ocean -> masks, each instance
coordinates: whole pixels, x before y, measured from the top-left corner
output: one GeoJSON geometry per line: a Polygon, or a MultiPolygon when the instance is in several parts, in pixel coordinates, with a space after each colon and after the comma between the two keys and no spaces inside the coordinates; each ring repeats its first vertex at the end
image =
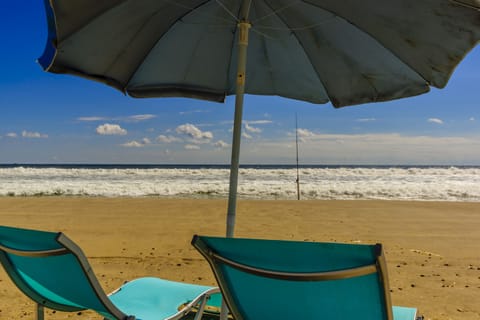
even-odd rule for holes
{"type": "MultiPolygon", "coordinates": [[[[227,198],[228,192],[229,166],[225,165],[41,165],[25,165],[0,165],[0,196],[7,197],[36,196],[78,196],[101,197],[164,197],[187,198],[227,198]]],[[[480,202],[480,166],[379,166],[301,165],[298,170],[300,183],[301,199],[320,199],[358,200],[365,199],[480,202]]],[[[297,199],[297,166],[273,165],[249,165],[240,167],[238,193],[239,199],[297,199]]]]}

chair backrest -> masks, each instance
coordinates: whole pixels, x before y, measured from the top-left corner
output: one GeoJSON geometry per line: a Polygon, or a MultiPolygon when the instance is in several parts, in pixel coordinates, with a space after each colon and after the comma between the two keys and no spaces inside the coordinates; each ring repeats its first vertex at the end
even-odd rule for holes
{"type": "Polygon", "coordinates": [[[88,309],[94,310],[109,319],[123,319],[128,318],[111,303],[98,282],[85,256],[79,247],[62,233],[56,233],[0,226],[0,260],[11,279],[23,293],[39,304],[55,310],[66,311],[74,311],[88,309]]]}
{"type": "Polygon", "coordinates": [[[349,244],[302,242],[211,237],[195,236],[191,242],[210,263],[228,306],[236,320],[300,319],[305,320],[329,319],[384,320],[393,318],[385,263],[381,245],[365,245],[349,244]]]}

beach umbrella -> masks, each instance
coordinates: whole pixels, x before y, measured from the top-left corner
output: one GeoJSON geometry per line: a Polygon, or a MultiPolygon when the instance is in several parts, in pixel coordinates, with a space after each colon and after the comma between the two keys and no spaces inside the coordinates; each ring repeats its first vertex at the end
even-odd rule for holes
{"type": "Polygon", "coordinates": [[[163,0],[45,0],[49,32],[47,45],[39,62],[48,72],[72,74],[105,83],[133,97],[184,97],[223,102],[228,95],[236,95],[227,220],[227,236],[233,236],[234,230],[243,102],[244,94],[275,95],[320,104],[329,102],[336,107],[397,99],[427,93],[431,86],[443,88],[459,61],[480,41],[480,0],[163,0]]]}

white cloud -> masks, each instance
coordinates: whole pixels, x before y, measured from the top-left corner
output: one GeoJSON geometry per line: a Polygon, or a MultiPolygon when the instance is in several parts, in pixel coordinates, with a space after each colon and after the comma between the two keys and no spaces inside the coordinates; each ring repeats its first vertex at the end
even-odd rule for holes
{"type": "Polygon", "coordinates": [[[469,120],[470,121],[475,121],[475,118],[474,117],[470,117],[469,120]]]}
{"type": "Polygon", "coordinates": [[[164,135],[159,135],[156,139],[158,142],[165,143],[181,142],[182,140],[183,139],[169,135],[168,136],[164,135]]]}
{"type": "Polygon", "coordinates": [[[198,109],[200,110],[184,111],[179,112],[180,115],[187,115],[197,113],[209,113],[212,111],[208,110],[204,110],[198,109]]]}
{"type": "Polygon", "coordinates": [[[156,115],[150,114],[140,114],[138,115],[134,115],[123,117],[104,117],[94,116],[80,117],[76,119],[79,121],[93,122],[98,121],[115,121],[132,122],[136,122],[148,120],[158,117],[156,115]]]}
{"type": "Polygon", "coordinates": [[[434,123],[442,125],[444,123],[443,120],[436,118],[429,118],[427,121],[431,123],[434,123]]]}
{"type": "Polygon", "coordinates": [[[305,142],[307,137],[308,138],[315,137],[316,134],[313,132],[307,129],[298,128],[297,130],[297,134],[299,139],[301,142],[305,142]]]}
{"type": "Polygon", "coordinates": [[[218,141],[214,143],[214,146],[218,148],[225,148],[229,147],[229,144],[225,142],[222,140],[218,140],[218,141]]]}
{"type": "Polygon", "coordinates": [[[79,121],[86,121],[90,122],[91,121],[103,121],[108,120],[107,118],[94,116],[89,116],[91,117],[80,117],[76,119],[79,121]]]}
{"type": "Polygon", "coordinates": [[[48,135],[39,133],[40,132],[29,132],[24,130],[23,132],[22,130],[22,137],[27,138],[48,138],[48,135]]]}
{"type": "Polygon", "coordinates": [[[111,124],[105,123],[105,124],[98,126],[96,129],[97,134],[102,135],[126,135],[128,131],[122,128],[117,124],[111,124]]]}
{"type": "Polygon", "coordinates": [[[250,126],[248,122],[245,122],[245,130],[252,133],[261,133],[262,131],[262,129],[250,126]]]}
{"type": "Polygon", "coordinates": [[[242,137],[246,139],[252,139],[253,137],[247,133],[246,132],[242,132],[242,137]]]}
{"type": "Polygon", "coordinates": [[[179,126],[176,128],[176,132],[179,134],[187,135],[188,136],[195,140],[196,140],[197,144],[200,140],[209,140],[213,138],[213,134],[209,131],[202,131],[195,126],[195,125],[187,123],[179,126]]]}
{"type": "Polygon", "coordinates": [[[298,128],[297,131],[297,133],[300,138],[311,137],[315,136],[315,133],[307,129],[298,128]]]}
{"type": "Polygon", "coordinates": [[[127,142],[123,144],[122,145],[122,146],[127,147],[143,147],[151,143],[150,139],[145,137],[140,141],[133,141],[127,142]]]}
{"type": "Polygon", "coordinates": [[[270,120],[257,120],[249,121],[251,120],[247,121],[246,122],[246,123],[253,124],[270,124],[273,122],[270,120]]]}
{"type": "Polygon", "coordinates": [[[376,119],[374,118],[359,118],[361,119],[356,119],[357,122],[369,122],[376,121],[376,119]]]}
{"type": "Polygon", "coordinates": [[[11,132],[12,133],[8,133],[7,132],[6,137],[12,138],[16,138],[18,136],[17,133],[11,132]]]}
{"type": "Polygon", "coordinates": [[[246,133],[246,132],[253,133],[261,133],[263,130],[260,128],[252,126],[252,124],[260,125],[273,123],[272,122],[271,120],[254,120],[250,121],[244,121],[244,125],[245,131],[244,136],[248,139],[252,138],[251,135],[246,133]]]}
{"type": "Polygon", "coordinates": [[[127,117],[127,120],[136,121],[143,121],[152,119],[157,117],[156,115],[150,114],[143,114],[139,115],[134,115],[127,117]]]}
{"type": "Polygon", "coordinates": [[[137,141],[129,141],[131,142],[127,142],[121,145],[125,147],[129,147],[138,148],[143,147],[146,145],[142,143],[137,141]]]}
{"type": "Polygon", "coordinates": [[[197,145],[188,144],[184,146],[185,149],[190,150],[198,150],[201,148],[197,145]]]}

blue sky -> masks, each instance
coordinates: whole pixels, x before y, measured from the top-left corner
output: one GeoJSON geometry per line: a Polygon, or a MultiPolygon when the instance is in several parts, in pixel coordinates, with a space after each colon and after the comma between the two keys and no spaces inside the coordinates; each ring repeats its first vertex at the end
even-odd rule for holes
{"type": "MultiPolygon", "coordinates": [[[[188,99],[133,99],[107,86],[72,76],[55,75],[44,72],[35,60],[43,53],[46,36],[46,26],[42,1],[1,1],[0,6],[0,30],[1,37],[0,64],[0,163],[73,163],[224,164],[229,162],[234,99],[230,96],[225,104],[212,103],[188,99]]],[[[316,105],[275,97],[246,96],[245,103],[241,164],[295,164],[295,115],[297,113],[300,139],[300,162],[304,164],[433,164],[457,165],[466,164],[480,165],[480,46],[476,47],[457,68],[445,89],[434,89],[426,95],[395,101],[334,109],[330,104],[316,105]]]]}

